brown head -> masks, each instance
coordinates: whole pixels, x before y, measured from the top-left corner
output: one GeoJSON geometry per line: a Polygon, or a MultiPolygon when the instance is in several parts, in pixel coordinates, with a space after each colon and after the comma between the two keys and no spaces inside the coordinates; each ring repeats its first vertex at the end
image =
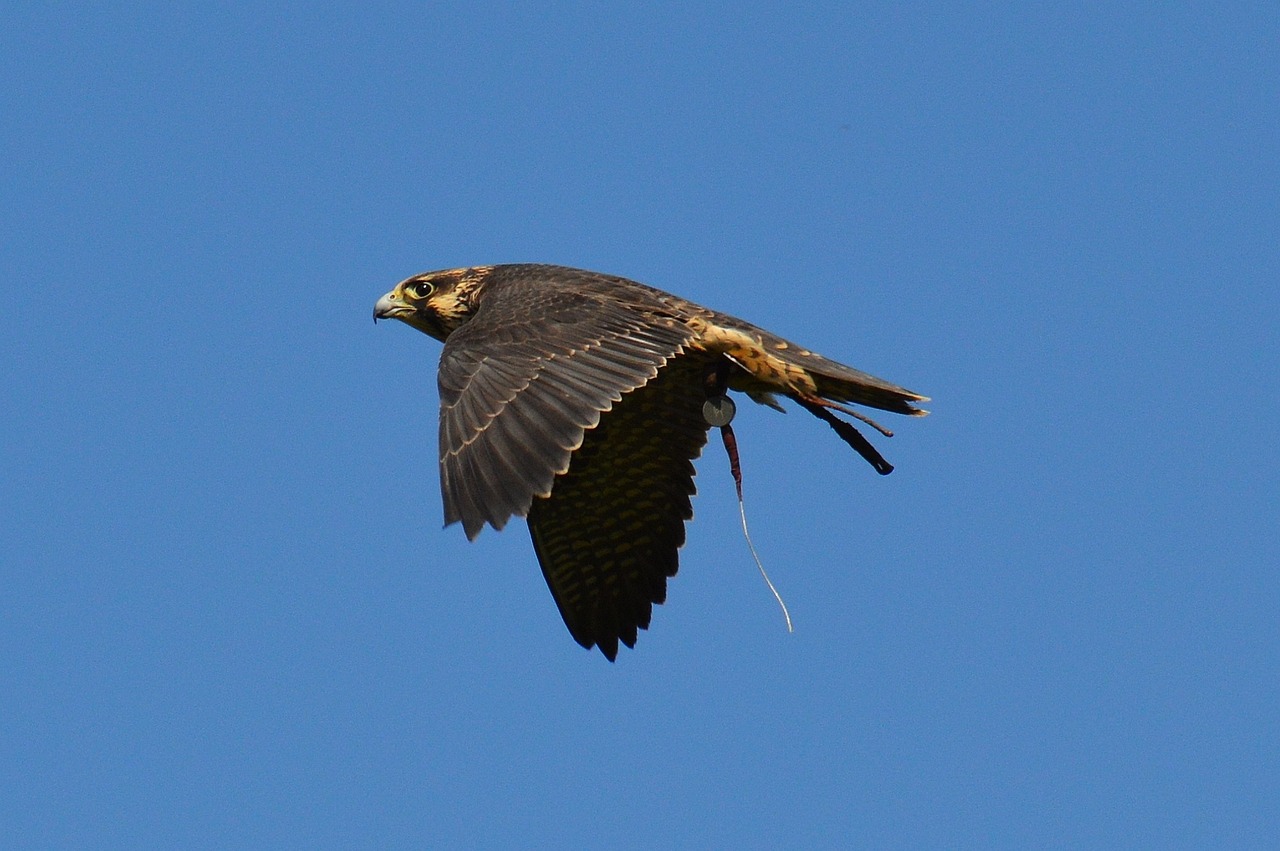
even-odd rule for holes
{"type": "Polygon", "coordinates": [[[386,318],[397,319],[441,341],[468,320],[474,312],[479,294],[493,267],[481,266],[428,272],[413,276],[402,281],[376,302],[373,314],[374,321],[386,318]]]}

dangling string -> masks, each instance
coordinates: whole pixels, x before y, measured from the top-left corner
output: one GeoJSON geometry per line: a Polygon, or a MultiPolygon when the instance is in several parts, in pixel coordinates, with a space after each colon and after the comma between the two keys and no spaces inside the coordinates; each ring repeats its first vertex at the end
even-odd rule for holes
{"type": "Polygon", "coordinates": [[[722,360],[715,370],[708,375],[707,388],[708,397],[703,407],[704,418],[710,425],[719,427],[724,445],[729,458],[731,471],[734,481],[739,504],[741,524],[746,542],[760,574],[782,610],[789,634],[794,631],[792,621],[785,603],[767,573],[750,537],[745,510],[740,462],[736,438],[731,423],[737,410],[733,402],[726,394],[728,363],[722,360]]]}

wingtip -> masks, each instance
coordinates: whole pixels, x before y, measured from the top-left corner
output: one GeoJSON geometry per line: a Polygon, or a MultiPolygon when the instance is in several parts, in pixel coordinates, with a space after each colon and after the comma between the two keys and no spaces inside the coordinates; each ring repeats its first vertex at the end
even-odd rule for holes
{"type": "Polygon", "coordinates": [[[616,663],[616,659],[618,652],[618,644],[615,638],[613,642],[601,641],[597,642],[596,646],[608,661],[612,663],[616,663]]]}

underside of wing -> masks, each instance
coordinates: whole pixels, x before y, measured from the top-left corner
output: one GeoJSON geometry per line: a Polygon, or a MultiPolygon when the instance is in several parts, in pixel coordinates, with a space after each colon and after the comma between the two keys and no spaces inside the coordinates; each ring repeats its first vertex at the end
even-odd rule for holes
{"type": "Polygon", "coordinates": [[[666,579],[678,571],[678,549],[685,541],[685,522],[692,517],[693,463],[706,441],[708,425],[703,418],[705,359],[682,357],[673,360],[644,386],[624,396],[585,437],[565,473],[556,477],[549,498],[534,499],[528,517],[529,530],[545,577],[562,616],[575,641],[588,649],[596,645],[610,661],[616,657],[619,642],[633,647],[639,630],[649,626],[653,604],[661,604],[666,598],[666,579]]]}

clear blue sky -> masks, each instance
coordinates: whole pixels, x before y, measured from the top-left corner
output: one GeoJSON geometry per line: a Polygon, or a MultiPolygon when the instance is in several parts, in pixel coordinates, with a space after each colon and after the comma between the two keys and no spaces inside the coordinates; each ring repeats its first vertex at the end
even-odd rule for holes
{"type": "Polygon", "coordinates": [[[319,8],[304,4],[8,4],[1,14],[0,289],[0,843],[8,847],[507,847],[1083,847],[1258,846],[1280,833],[1280,598],[1277,374],[1280,370],[1280,13],[1274,3],[1034,4],[387,4],[319,8]],[[573,644],[545,587],[522,523],[468,545],[458,527],[443,529],[435,460],[437,343],[396,323],[372,325],[372,302],[403,276],[438,267],[515,261],[556,262],[630,276],[759,323],[818,351],[933,396],[932,414],[877,442],[898,471],[882,479],[813,418],[741,406],[738,423],[753,536],[797,623],[790,636],[742,541],[726,462],[716,442],[703,460],[683,565],[649,631],[613,665],[573,644]]]}

